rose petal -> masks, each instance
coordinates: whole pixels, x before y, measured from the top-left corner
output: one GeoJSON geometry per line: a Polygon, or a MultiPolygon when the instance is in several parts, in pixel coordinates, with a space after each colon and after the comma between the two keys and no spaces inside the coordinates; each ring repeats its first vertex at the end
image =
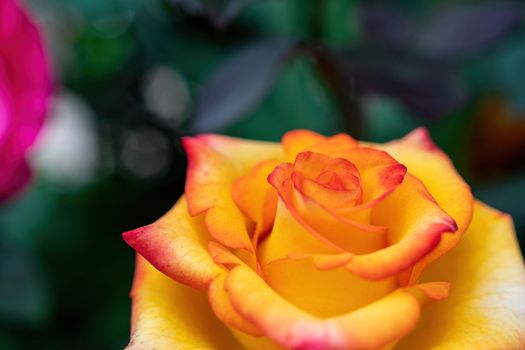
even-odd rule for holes
{"type": "Polygon", "coordinates": [[[343,249],[335,245],[323,237],[316,237],[310,232],[292,216],[281,199],[278,203],[275,221],[272,232],[261,244],[258,249],[258,257],[262,265],[269,263],[273,261],[287,258],[288,254],[292,252],[310,254],[331,254],[344,253],[343,249]]]}
{"type": "Polygon", "coordinates": [[[210,242],[208,246],[209,253],[215,263],[220,264],[228,267],[242,265],[243,261],[237,256],[229,250],[223,246],[215,242],[210,242]]]}
{"type": "Polygon", "coordinates": [[[327,208],[333,208],[347,206],[354,206],[360,202],[362,198],[362,192],[359,172],[354,164],[343,158],[331,158],[318,153],[308,152],[301,152],[296,158],[291,175],[295,188],[306,196],[317,202],[327,208]]]}
{"type": "Polygon", "coordinates": [[[208,299],[211,307],[217,317],[226,325],[253,336],[261,336],[261,333],[258,328],[237,313],[237,312],[233,307],[227,293],[224,288],[225,274],[220,274],[210,285],[208,291],[208,299]]]}
{"type": "Polygon", "coordinates": [[[135,276],[131,296],[133,301],[132,310],[132,323],[131,340],[126,350],[159,349],[224,349],[241,350],[242,348],[223,325],[216,319],[208,305],[205,293],[191,289],[170,279],[157,270],[144,259],[137,254],[135,276]]]}
{"type": "Polygon", "coordinates": [[[354,207],[340,208],[336,214],[346,217],[351,216],[351,213],[357,212],[374,206],[395,190],[403,180],[406,172],[406,167],[397,161],[384,151],[374,149],[365,147],[360,147],[352,149],[333,153],[333,157],[340,157],[348,160],[356,166],[360,174],[361,185],[363,193],[363,204],[354,207]]]}
{"type": "MultiPolygon", "coordinates": [[[[318,253],[288,255],[293,259],[300,259],[311,258],[319,269],[332,269],[345,265],[348,270],[364,278],[379,280],[404,272],[412,267],[422,258],[435,248],[445,233],[454,232],[457,228],[454,222],[434,201],[421,182],[410,174],[407,174],[403,183],[389,197],[372,209],[372,222],[380,227],[384,226],[389,228],[386,238],[388,242],[386,248],[376,250],[370,253],[357,255],[345,253],[327,254],[318,253]]],[[[402,285],[407,285],[406,278],[401,278],[402,285]]]]}
{"type": "MultiPolygon", "coordinates": [[[[307,198],[288,186],[285,186],[283,198],[286,198],[287,207],[296,220],[306,227],[308,231],[318,237],[322,237],[341,248],[346,252],[357,254],[369,253],[385,247],[386,242],[386,238],[385,234],[387,230],[386,226],[364,224],[353,220],[349,220],[334,214],[334,212],[307,198]]],[[[291,252],[296,252],[292,248],[291,252]]]]}
{"type": "Polygon", "coordinates": [[[453,248],[460,240],[472,217],[473,199],[469,186],[465,183],[446,154],[437,147],[430,138],[427,129],[420,128],[415,130],[400,140],[376,146],[385,150],[396,159],[407,167],[409,172],[421,180],[442,209],[454,219],[458,226],[457,232],[453,235],[445,235],[433,252],[420,261],[412,271],[411,282],[415,282],[423,270],[427,265],[453,248]]]}
{"type": "Polygon", "coordinates": [[[436,247],[444,235],[444,233],[457,231],[457,227],[453,219],[444,212],[434,201],[421,182],[410,174],[407,174],[403,182],[395,191],[372,210],[372,222],[377,225],[388,227],[388,247],[368,254],[354,256],[346,266],[352,272],[360,276],[371,279],[381,279],[391,276],[411,267],[436,247]]]}
{"type": "Polygon", "coordinates": [[[208,246],[209,251],[212,258],[215,263],[220,264],[229,269],[230,269],[238,265],[244,264],[257,271],[260,272],[260,267],[255,254],[252,253],[245,250],[238,249],[233,252],[232,251],[216,242],[210,242],[208,246]]]}
{"type": "Polygon", "coordinates": [[[286,160],[293,162],[298,154],[305,151],[309,151],[329,155],[336,151],[352,148],[357,146],[358,142],[348,135],[343,133],[328,137],[322,135],[308,130],[295,130],[286,133],[282,139],[283,148],[286,156],[286,160]]]}
{"type": "Polygon", "coordinates": [[[374,302],[397,288],[397,279],[394,277],[380,281],[372,281],[361,278],[349,272],[343,268],[336,268],[324,271],[319,269],[309,259],[299,260],[284,259],[262,266],[264,279],[269,286],[289,302],[302,310],[322,318],[335,316],[350,312],[374,302]]]}
{"type": "MultiPolygon", "coordinates": [[[[429,302],[431,298],[423,290],[416,287],[411,289],[406,288],[398,290],[379,300],[365,307],[341,316],[325,319],[315,317],[303,311],[289,303],[270,288],[255,272],[244,266],[238,266],[229,273],[225,282],[225,287],[237,312],[257,326],[265,335],[287,349],[376,349],[394,343],[413,329],[419,318],[421,306],[429,302]]],[[[425,290],[432,289],[432,285],[426,285],[425,290]]],[[[438,284],[438,288],[442,289],[442,284],[438,284]]]]}
{"type": "Polygon", "coordinates": [[[284,151],[288,161],[294,161],[296,157],[299,153],[320,142],[324,141],[326,137],[320,134],[307,130],[294,130],[286,133],[282,138],[282,143],[284,151]]]}
{"type": "Polygon", "coordinates": [[[191,216],[206,211],[205,218],[206,225],[211,235],[218,241],[227,247],[243,249],[253,251],[253,246],[246,228],[246,219],[234,202],[231,195],[231,189],[235,179],[245,174],[260,161],[265,159],[282,158],[282,150],[279,144],[249,141],[216,135],[203,135],[193,138],[184,138],[183,143],[189,159],[187,178],[185,192],[188,199],[188,205],[191,216]]]}
{"type": "Polygon", "coordinates": [[[180,282],[199,289],[205,289],[212,280],[223,270],[215,264],[207,250],[207,246],[210,239],[203,221],[201,217],[193,218],[189,216],[185,198],[181,197],[172,209],[156,222],[150,225],[124,233],[123,237],[126,242],[158,269],[170,277],[180,282]]]}
{"type": "MultiPolygon", "coordinates": [[[[338,240],[342,240],[350,243],[360,243],[365,236],[355,237],[361,235],[359,231],[374,232],[384,231],[384,228],[370,226],[370,209],[386,198],[402,182],[407,169],[383,151],[376,150],[369,148],[352,148],[332,154],[346,160],[359,169],[361,188],[363,195],[363,203],[356,206],[343,206],[333,207],[327,206],[323,198],[323,192],[327,198],[332,197],[328,191],[323,191],[319,194],[309,195],[305,183],[300,181],[302,176],[309,178],[316,178],[320,172],[325,171],[325,166],[338,159],[312,152],[304,152],[299,154],[294,164],[284,163],[278,166],[267,179],[277,190],[290,211],[298,221],[310,228],[313,235],[329,236],[329,240],[341,247],[348,245],[338,240]],[[340,226],[343,230],[335,230],[329,227],[332,223],[340,226]],[[297,189],[307,198],[302,198],[294,193],[297,189]],[[340,233],[342,231],[352,231],[355,235],[340,233]],[[290,178],[294,183],[294,190],[288,180],[290,178]]],[[[355,253],[361,253],[368,252],[373,248],[377,249],[383,246],[384,240],[380,245],[376,244],[372,246],[365,244],[368,250],[349,250],[355,253]]]]}
{"type": "Polygon", "coordinates": [[[350,136],[344,133],[340,133],[329,137],[322,141],[307,148],[307,150],[312,152],[330,155],[334,152],[348,149],[353,148],[358,146],[358,142],[350,136]]]}
{"type": "Polygon", "coordinates": [[[479,202],[475,203],[473,220],[460,243],[450,252],[426,268],[422,276],[423,281],[443,278],[451,282],[452,287],[449,299],[427,309],[414,333],[399,345],[399,350],[407,349],[521,349],[525,348],[525,269],[510,217],[479,202]]]}
{"type": "Polygon", "coordinates": [[[232,197],[235,203],[243,213],[251,219],[256,225],[254,236],[252,240],[256,246],[260,235],[271,229],[274,220],[277,203],[277,191],[267,182],[267,177],[278,163],[276,160],[265,160],[258,164],[246,175],[235,180],[232,189],[232,197]]]}
{"type": "Polygon", "coordinates": [[[232,328],[231,331],[237,340],[243,345],[245,349],[254,350],[285,350],[279,346],[268,338],[266,337],[257,337],[251,336],[245,333],[238,331],[232,328]]]}
{"type": "MultiPolygon", "coordinates": [[[[279,230],[292,231],[285,226],[278,228],[274,225],[274,229],[267,240],[276,242],[274,246],[279,246],[278,240],[274,235],[282,238],[278,239],[290,244],[281,245],[278,250],[282,252],[295,253],[327,253],[326,248],[331,248],[331,252],[347,253],[345,252],[360,253],[369,252],[384,247],[384,227],[373,226],[335,216],[333,212],[321,206],[316,202],[298,192],[295,188],[291,174],[293,170],[292,164],[284,163],[277,167],[267,179],[278,190],[280,197],[287,210],[280,213],[284,216],[292,215],[296,222],[293,226],[302,226],[302,231],[307,231],[320,242],[318,246],[323,246],[324,250],[315,251],[311,249],[306,250],[301,248],[302,240],[281,237],[279,230]]],[[[279,256],[272,253],[273,258],[282,258],[287,255],[279,256]]],[[[362,217],[361,221],[368,221],[368,217],[362,217]]]]}

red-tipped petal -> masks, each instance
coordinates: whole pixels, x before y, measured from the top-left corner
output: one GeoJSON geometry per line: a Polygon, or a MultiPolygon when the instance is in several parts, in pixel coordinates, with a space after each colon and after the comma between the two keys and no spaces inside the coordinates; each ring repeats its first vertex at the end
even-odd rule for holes
{"type": "Polygon", "coordinates": [[[201,217],[193,218],[188,215],[185,198],[182,197],[173,208],[160,219],[153,224],[130,231],[123,234],[124,240],[133,248],[159,270],[168,276],[180,282],[199,289],[205,289],[212,280],[221,272],[221,268],[214,263],[207,250],[207,246],[210,239],[201,217]]]}
{"type": "Polygon", "coordinates": [[[195,138],[184,138],[183,144],[188,156],[188,170],[185,191],[187,197],[190,214],[194,216],[206,210],[205,219],[206,225],[211,235],[220,243],[230,248],[253,250],[253,246],[246,228],[246,218],[233,201],[231,194],[231,189],[235,180],[239,177],[244,175],[254,166],[262,160],[282,157],[282,151],[279,144],[243,140],[215,135],[202,135],[195,138]]]}
{"type": "Polygon", "coordinates": [[[163,349],[218,349],[241,350],[242,348],[228,330],[214,315],[209,305],[204,292],[192,289],[174,281],[157,270],[144,259],[137,254],[135,274],[131,295],[132,301],[132,311],[131,340],[126,350],[163,349]]]}
{"type": "Polygon", "coordinates": [[[469,225],[472,215],[473,197],[469,187],[457,172],[448,156],[435,145],[431,139],[427,130],[420,127],[399,140],[375,146],[385,150],[396,159],[407,167],[409,172],[421,180],[432,196],[443,210],[454,219],[458,227],[457,232],[453,235],[445,235],[431,254],[429,254],[416,265],[412,271],[410,282],[415,283],[427,265],[449,251],[461,240],[463,233],[469,225]]]}

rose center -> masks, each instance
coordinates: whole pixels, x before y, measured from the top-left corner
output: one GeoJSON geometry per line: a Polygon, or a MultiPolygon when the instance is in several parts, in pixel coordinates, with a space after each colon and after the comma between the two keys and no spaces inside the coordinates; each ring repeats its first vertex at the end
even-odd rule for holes
{"type": "Polygon", "coordinates": [[[362,193],[360,175],[358,170],[352,162],[342,158],[331,158],[327,156],[313,155],[307,152],[303,154],[299,155],[294,165],[291,177],[295,187],[299,192],[317,202],[327,208],[336,208],[342,206],[354,206],[360,204],[362,199],[362,193]]]}

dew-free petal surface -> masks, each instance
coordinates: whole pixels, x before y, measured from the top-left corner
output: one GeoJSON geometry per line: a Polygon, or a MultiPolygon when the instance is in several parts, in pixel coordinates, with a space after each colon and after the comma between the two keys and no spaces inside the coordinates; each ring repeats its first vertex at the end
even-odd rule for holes
{"type": "Polygon", "coordinates": [[[170,277],[180,282],[199,289],[205,289],[212,280],[221,272],[221,268],[215,264],[208,251],[208,243],[211,239],[208,234],[202,217],[193,218],[188,213],[185,197],[181,197],[174,207],[155,223],[124,233],[123,237],[126,242],[158,269],[170,277]]]}
{"type": "Polygon", "coordinates": [[[223,324],[215,317],[208,304],[206,293],[187,287],[172,280],[157,270],[139,255],[137,255],[135,276],[131,296],[133,301],[132,308],[132,321],[131,340],[126,350],[190,350],[241,350],[242,348],[223,324]]]}
{"type": "MultiPolygon", "coordinates": [[[[425,291],[416,287],[399,289],[375,302],[353,312],[336,317],[324,319],[315,317],[308,313],[294,306],[276,293],[252,270],[244,266],[239,266],[229,272],[225,282],[225,288],[230,297],[233,307],[242,315],[258,327],[265,335],[284,347],[290,349],[343,349],[347,350],[358,349],[376,349],[392,344],[411,331],[418,321],[422,305],[428,303],[431,298],[425,291]]],[[[434,285],[426,285],[425,289],[430,290],[434,289],[434,285]]],[[[435,288],[442,289],[442,284],[437,283],[435,288]]],[[[434,295],[440,293],[428,293],[434,295]]]]}
{"type": "Polygon", "coordinates": [[[372,220],[374,224],[388,227],[388,247],[369,254],[358,256],[351,260],[347,265],[350,270],[361,276],[369,278],[384,278],[413,267],[416,263],[435,248],[447,233],[456,232],[457,226],[453,219],[438,206],[420,181],[411,174],[407,174],[402,184],[389,196],[382,202],[372,209],[372,220]]]}
{"type": "Polygon", "coordinates": [[[424,312],[420,323],[413,333],[395,348],[401,350],[424,349],[489,349],[516,350],[525,348],[525,269],[515,234],[511,218],[507,215],[489,207],[482,203],[476,201],[472,223],[459,244],[451,251],[427,267],[422,276],[422,280],[445,280],[451,282],[450,295],[448,299],[428,307],[424,312]]]}
{"type": "Polygon", "coordinates": [[[285,134],[282,139],[282,144],[286,157],[286,161],[293,162],[298,154],[301,152],[308,151],[329,155],[336,151],[352,148],[358,145],[357,141],[350,136],[343,133],[328,137],[322,135],[308,130],[293,130],[285,134]]]}
{"type": "Polygon", "coordinates": [[[183,144],[188,156],[189,161],[185,191],[187,197],[190,214],[195,215],[205,212],[205,221],[210,234],[218,241],[227,247],[240,249],[253,250],[253,246],[250,240],[250,236],[246,228],[246,217],[236,205],[231,194],[231,189],[235,180],[244,175],[254,166],[262,160],[271,159],[278,159],[283,158],[281,144],[244,140],[216,135],[202,135],[192,138],[184,138],[183,144]]]}
{"type": "Polygon", "coordinates": [[[264,277],[266,282],[285,299],[302,310],[319,317],[331,317],[341,315],[365,306],[379,299],[397,288],[397,279],[394,277],[380,281],[367,280],[359,277],[342,267],[328,270],[322,270],[315,266],[311,259],[301,259],[297,260],[283,259],[263,266],[264,277]]]}
{"type": "Polygon", "coordinates": [[[459,175],[449,157],[433,143],[426,129],[420,128],[413,131],[401,139],[384,144],[373,146],[385,150],[393,157],[408,168],[408,172],[419,178],[444,211],[454,219],[458,227],[457,232],[453,235],[445,235],[434,251],[419,262],[412,272],[411,282],[415,282],[425,267],[455,246],[461,239],[463,233],[469,225],[472,216],[473,198],[470,188],[459,175]]]}
{"type": "Polygon", "coordinates": [[[260,336],[261,334],[257,328],[247,320],[240,315],[238,313],[233,307],[227,293],[224,289],[225,274],[221,274],[210,284],[208,292],[208,298],[211,307],[217,317],[226,325],[245,333],[254,336],[260,336]]]}
{"type": "Polygon", "coordinates": [[[268,183],[267,178],[278,163],[276,160],[266,160],[261,162],[251,169],[249,173],[236,179],[233,184],[231,192],[234,201],[238,208],[256,224],[255,233],[256,237],[251,240],[256,244],[260,235],[268,231],[273,224],[278,198],[276,190],[268,183]]]}

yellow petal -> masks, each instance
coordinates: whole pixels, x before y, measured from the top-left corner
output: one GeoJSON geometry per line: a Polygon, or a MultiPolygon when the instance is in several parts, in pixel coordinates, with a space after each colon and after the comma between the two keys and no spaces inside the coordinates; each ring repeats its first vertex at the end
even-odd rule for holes
{"type": "Polygon", "coordinates": [[[285,348],[281,347],[267,337],[255,337],[234,329],[231,329],[231,331],[239,342],[248,350],[286,350],[285,348]]]}
{"type": "Polygon", "coordinates": [[[294,130],[286,133],[282,138],[282,143],[284,151],[286,155],[287,160],[292,161],[296,158],[297,154],[325,140],[326,137],[317,133],[307,130],[294,130]]]}
{"type": "Polygon", "coordinates": [[[332,208],[353,206],[361,201],[362,191],[360,184],[360,177],[359,172],[354,164],[343,158],[331,158],[317,153],[309,152],[302,152],[297,157],[294,166],[294,170],[291,177],[297,190],[327,208],[332,208]]]}
{"type": "Polygon", "coordinates": [[[135,277],[131,296],[133,301],[132,312],[132,323],[131,340],[126,350],[144,350],[148,349],[165,350],[182,350],[193,349],[208,350],[212,349],[219,350],[241,350],[242,348],[226,328],[219,322],[210,309],[205,293],[191,289],[170,279],[157,270],[137,254],[135,277]]]}
{"type": "Polygon", "coordinates": [[[212,309],[219,319],[226,325],[247,334],[254,336],[260,336],[261,334],[259,330],[254,325],[237,313],[233,307],[227,293],[224,289],[225,274],[221,274],[210,284],[208,292],[208,298],[212,309]]]}
{"type": "MultiPolygon", "coordinates": [[[[334,213],[298,191],[295,187],[291,173],[293,169],[291,164],[284,163],[277,166],[267,180],[278,190],[280,197],[280,202],[286,206],[286,210],[278,209],[272,234],[268,238],[268,246],[273,246],[282,252],[291,253],[327,253],[325,247],[330,247],[334,252],[345,253],[345,249],[357,253],[368,252],[383,247],[385,242],[384,237],[385,228],[368,225],[336,216],[334,213]],[[300,237],[296,232],[303,232],[307,230],[319,243],[311,245],[312,239],[300,237]],[[309,248],[315,246],[320,248],[316,251],[309,248]],[[285,218],[292,215],[293,219],[285,218]],[[308,250],[302,249],[309,245],[308,250]]],[[[272,258],[281,258],[287,254],[279,256],[272,251],[273,247],[268,250],[272,258]]]]}
{"type": "Polygon", "coordinates": [[[308,130],[294,130],[285,134],[282,139],[282,143],[287,161],[294,161],[296,157],[300,152],[307,151],[311,151],[322,154],[329,155],[336,151],[352,148],[357,146],[357,141],[348,135],[343,133],[328,137],[322,135],[308,130]]]}
{"type": "Polygon", "coordinates": [[[459,227],[455,235],[445,235],[436,248],[416,265],[412,271],[411,282],[417,281],[418,277],[426,266],[454,247],[460,240],[472,217],[473,198],[469,187],[458,174],[448,156],[435,145],[424,128],[415,130],[403,138],[399,140],[384,144],[374,146],[384,149],[397,160],[408,168],[408,172],[414,175],[421,180],[443,210],[453,218],[459,227]]]}
{"type": "Polygon", "coordinates": [[[190,214],[195,215],[205,212],[205,221],[210,234],[218,241],[226,247],[253,250],[249,234],[246,228],[246,218],[235,204],[231,195],[231,189],[236,178],[246,174],[252,167],[262,160],[283,157],[281,146],[276,143],[270,143],[250,141],[215,135],[201,135],[194,138],[184,138],[183,144],[188,156],[188,170],[185,191],[187,197],[190,214]]]}
{"type": "Polygon", "coordinates": [[[456,248],[427,267],[422,276],[423,281],[440,279],[450,281],[452,285],[449,298],[427,308],[418,327],[397,349],[401,350],[424,349],[486,349],[516,350],[525,349],[525,270],[522,257],[517,243],[511,218],[477,201],[475,206],[473,219],[469,228],[456,248]]]}
{"type": "Polygon", "coordinates": [[[434,201],[420,181],[410,174],[406,174],[404,181],[393,193],[372,209],[372,220],[374,224],[388,227],[388,247],[371,253],[354,257],[347,265],[348,269],[361,276],[373,279],[379,279],[399,273],[404,270],[411,268],[437,246],[446,233],[455,232],[457,227],[454,221],[434,201]]]}
{"type": "Polygon", "coordinates": [[[268,183],[267,178],[278,163],[276,160],[264,160],[251,169],[249,173],[236,179],[231,190],[233,200],[242,212],[250,218],[256,225],[253,241],[256,244],[260,235],[267,232],[273,224],[277,203],[277,191],[268,183]]]}
{"type": "Polygon", "coordinates": [[[340,215],[344,215],[345,211],[353,212],[374,206],[396,189],[403,180],[406,171],[406,167],[397,161],[384,151],[366,147],[359,147],[351,149],[333,153],[333,157],[340,157],[346,159],[355,165],[359,171],[361,178],[361,184],[363,192],[363,204],[355,207],[341,208],[340,215]]]}
{"type": "MultiPolygon", "coordinates": [[[[399,187],[376,206],[372,208],[372,223],[375,228],[388,227],[388,237],[380,231],[358,229],[355,223],[351,225],[323,210],[316,209],[314,202],[300,201],[301,197],[297,195],[291,203],[286,202],[288,195],[286,184],[281,188],[282,198],[279,204],[286,203],[286,208],[278,208],[275,224],[272,233],[262,245],[261,260],[265,263],[285,258],[302,258],[310,256],[314,259],[315,265],[322,269],[336,268],[344,264],[348,270],[362,278],[380,280],[394,276],[410,268],[434,249],[446,232],[454,232],[457,228],[454,222],[435,202],[418,179],[408,173],[399,187]],[[312,237],[307,237],[306,233],[310,233],[312,237]]],[[[406,285],[406,279],[401,282],[406,285]]]]}
{"type": "Polygon", "coordinates": [[[281,199],[279,199],[274,226],[272,232],[262,243],[258,249],[258,256],[262,265],[269,263],[276,260],[287,258],[288,254],[293,253],[318,254],[334,254],[344,252],[340,249],[337,249],[332,245],[323,240],[319,239],[310,232],[292,216],[281,199]]]}
{"type": "Polygon", "coordinates": [[[395,277],[379,281],[372,281],[361,278],[351,273],[343,267],[327,270],[321,270],[309,259],[294,260],[284,259],[262,266],[263,275],[269,286],[292,304],[305,311],[319,317],[331,317],[350,312],[365,306],[379,299],[397,288],[397,281],[395,277]]]}
{"type": "MultiPolygon", "coordinates": [[[[336,317],[324,319],[316,317],[292,305],[274,291],[253,271],[245,266],[238,266],[229,272],[225,282],[225,288],[236,311],[254,324],[268,337],[287,349],[322,349],[326,350],[335,349],[347,350],[358,349],[376,349],[387,346],[397,341],[406,334],[411,331],[418,321],[422,305],[428,303],[435,293],[425,293],[433,289],[433,285],[427,285],[421,289],[417,287],[399,289],[377,301],[353,312],[336,317]]],[[[437,288],[442,290],[442,284],[438,283],[437,288]]]]}
{"type": "Polygon", "coordinates": [[[126,242],[158,269],[170,277],[180,282],[199,289],[205,289],[212,280],[221,272],[221,268],[214,263],[208,252],[208,243],[211,239],[204,224],[202,217],[189,217],[185,197],[181,197],[171,210],[153,224],[124,233],[123,237],[126,242]]]}

